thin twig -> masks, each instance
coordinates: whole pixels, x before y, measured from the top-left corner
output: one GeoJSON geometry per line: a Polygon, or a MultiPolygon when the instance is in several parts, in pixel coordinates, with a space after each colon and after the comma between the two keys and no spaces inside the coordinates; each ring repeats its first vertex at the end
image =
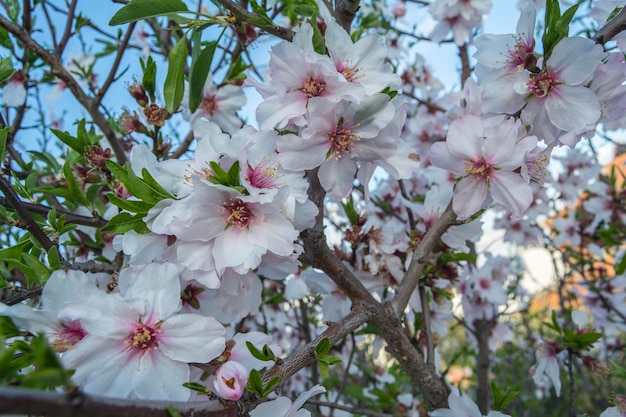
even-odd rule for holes
{"type": "Polygon", "coordinates": [[[128,27],[127,31],[122,41],[118,46],[116,56],[113,64],[107,78],[102,86],[96,95],[94,99],[94,105],[99,107],[106,93],[112,84],[116,79],[115,75],[120,64],[123,56],[128,46],[131,37],[135,28],[136,22],[132,22],[128,27]]]}
{"type": "Polygon", "coordinates": [[[36,222],[28,210],[24,205],[17,194],[13,189],[10,183],[5,179],[3,175],[0,175],[0,190],[5,196],[7,201],[13,208],[25,225],[25,227],[39,243],[46,252],[49,252],[52,248],[56,246],[36,222]]]}
{"type": "MultiPolygon", "coordinates": [[[[57,218],[65,215],[65,224],[75,224],[100,228],[107,225],[108,221],[100,217],[91,217],[79,215],[60,209],[56,209],[57,218]]],[[[51,209],[51,208],[43,205],[25,202],[20,202],[20,205],[30,212],[47,216],[51,209]]],[[[7,198],[0,197],[0,206],[11,208],[14,207],[7,198]]]]}
{"type": "Polygon", "coordinates": [[[452,209],[452,202],[444,212],[428,231],[413,252],[411,262],[402,282],[393,301],[397,315],[400,316],[406,307],[412,293],[418,285],[420,279],[426,263],[426,259],[430,254],[438,243],[441,237],[456,220],[456,215],[452,209]]]}
{"type": "Polygon", "coordinates": [[[26,49],[30,50],[40,57],[50,68],[52,74],[63,81],[67,85],[71,92],[92,117],[93,121],[100,129],[104,134],[108,140],[116,156],[117,161],[121,164],[125,163],[127,158],[123,147],[118,137],[103,115],[100,111],[93,98],[88,96],[71,74],[67,71],[58,58],[53,55],[31,38],[30,34],[21,27],[12,22],[4,16],[0,15],[0,26],[16,37],[26,49]]]}

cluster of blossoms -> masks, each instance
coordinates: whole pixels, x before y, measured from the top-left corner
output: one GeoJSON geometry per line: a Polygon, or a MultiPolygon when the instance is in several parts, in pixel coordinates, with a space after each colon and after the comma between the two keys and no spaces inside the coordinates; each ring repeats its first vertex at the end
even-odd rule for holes
{"type": "Polygon", "coordinates": [[[301,25],[292,42],[282,42],[274,46],[270,58],[268,79],[263,83],[251,81],[264,99],[257,109],[257,121],[262,129],[276,129],[286,132],[297,132],[298,138],[283,134],[278,138],[277,148],[282,164],[286,169],[301,170],[317,170],[321,185],[332,197],[339,199],[349,196],[356,178],[366,189],[376,166],[382,166],[399,179],[411,176],[411,169],[400,172],[394,168],[397,162],[412,160],[399,136],[406,117],[402,100],[396,98],[392,99],[385,92],[399,87],[399,79],[385,60],[387,53],[381,37],[368,35],[353,43],[349,35],[333,20],[327,19],[325,37],[328,56],[316,52],[313,45],[313,28],[308,24],[301,25]],[[302,64],[293,67],[294,60],[302,64]]]}
{"type": "Polygon", "coordinates": [[[460,46],[466,44],[469,40],[473,30],[481,28],[483,20],[491,8],[492,4],[491,0],[446,0],[431,2],[429,10],[433,18],[437,23],[431,34],[432,41],[441,42],[451,31],[453,34],[453,39],[456,44],[460,46]]]}

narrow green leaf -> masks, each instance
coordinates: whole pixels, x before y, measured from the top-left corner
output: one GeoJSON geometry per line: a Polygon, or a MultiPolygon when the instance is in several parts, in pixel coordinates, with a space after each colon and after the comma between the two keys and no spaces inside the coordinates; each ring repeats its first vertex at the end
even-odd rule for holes
{"type": "Polygon", "coordinates": [[[175,197],[155,180],[154,178],[146,168],[142,168],[142,176],[143,180],[147,186],[154,190],[160,197],[171,199],[175,199],[175,197]]]}
{"type": "Polygon", "coordinates": [[[143,72],[142,84],[146,92],[149,96],[151,101],[154,102],[155,100],[155,93],[156,73],[157,69],[156,64],[152,57],[148,57],[146,62],[141,61],[143,72]]]}
{"type": "Polygon", "coordinates": [[[69,161],[66,161],[63,170],[64,175],[70,194],[76,202],[86,207],[90,207],[91,203],[87,199],[76,179],[74,175],[69,161]]]}
{"type": "Polygon", "coordinates": [[[199,383],[195,382],[189,382],[187,383],[183,383],[183,386],[187,388],[197,392],[201,394],[207,394],[207,388],[203,385],[199,383]]]}
{"type": "Polygon", "coordinates": [[[171,405],[167,405],[166,408],[171,417],[182,417],[180,413],[172,406],[171,405]]]}
{"type": "Polygon", "coordinates": [[[113,15],[108,24],[112,26],[148,18],[167,15],[182,12],[187,12],[189,8],[180,0],[131,0],[113,15]]]}
{"type": "Polygon", "coordinates": [[[144,234],[150,232],[146,225],[142,220],[144,215],[132,215],[126,212],[122,212],[110,219],[108,224],[100,230],[121,234],[133,230],[141,234],[144,234]]]}
{"type": "Polygon", "coordinates": [[[182,100],[184,93],[184,70],[185,62],[188,52],[186,38],[182,37],[179,41],[170,51],[168,58],[168,71],[164,86],[164,97],[167,111],[174,114],[182,100]]]}
{"type": "Polygon", "coordinates": [[[53,134],[64,143],[72,149],[79,153],[80,155],[84,155],[84,150],[85,144],[81,142],[78,138],[74,137],[68,133],[55,129],[50,129],[53,134]]]}
{"type": "Polygon", "coordinates": [[[8,134],[12,129],[13,128],[9,126],[4,128],[0,129],[0,164],[4,161],[6,152],[6,145],[8,134]]]}
{"type": "Polygon", "coordinates": [[[323,338],[317,345],[315,349],[316,354],[319,356],[320,355],[324,355],[330,351],[330,342],[328,338],[323,338]]]}
{"type": "Polygon", "coordinates": [[[52,271],[56,270],[61,269],[61,265],[60,256],[58,250],[56,246],[54,246],[48,251],[47,255],[48,259],[48,264],[49,264],[52,271]]]}
{"type": "Polygon", "coordinates": [[[201,51],[196,58],[192,60],[189,81],[189,106],[192,113],[196,111],[202,101],[204,90],[204,86],[209,73],[214,54],[219,40],[208,43],[201,51]]]}
{"type": "Polygon", "coordinates": [[[129,200],[120,198],[113,194],[107,194],[107,197],[111,203],[123,210],[125,210],[134,213],[142,213],[145,215],[152,206],[152,205],[140,200],[129,200]]]}
{"type": "Polygon", "coordinates": [[[2,82],[14,73],[14,69],[10,58],[6,58],[0,59],[0,83],[2,82]]]}
{"type": "Polygon", "coordinates": [[[50,275],[50,270],[38,259],[34,256],[29,253],[22,253],[22,257],[25,263],[36,275],[37,280],[37,284],[42,285],[45,283],[50,275]]]}

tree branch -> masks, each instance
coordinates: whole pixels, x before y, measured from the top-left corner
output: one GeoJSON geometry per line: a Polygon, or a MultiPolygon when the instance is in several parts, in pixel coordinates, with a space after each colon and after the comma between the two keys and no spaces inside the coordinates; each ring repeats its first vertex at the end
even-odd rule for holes
{"type": "MultiPolygon", "coordinates": [[[[230,0],[217,0],[219,4],[223,5],[226,9],[230,11],[237,20],[243,22],[247,22],[252,19],[259,19],[258,15],[249,11],[245,8],[230,0]]],[[[293,31],[290,29],[282,27],[278,25],[272,26],[256,26],[264,31],[285,40],[291,41],[293,37],[293,31]]]]}
{"type": "Polygon", "coordinates": [[[594,35],[592,39],[597,43],[603,45],[612,39],[618,34],[626,29],[626,7],[624,7],[614,18],[609,21],[594,35]]]}
{"type": "Polygon", "coordinates": [[[412,293],[418,285],[426,263],[426,259],[440,240],[441,236],[446,232],[456,219],[456,215],[452,209],[452,204],[451,202],[444,212],[428,231],[413,252],[411,262],[397,293],[393,301],[397,316],[401,315],[405,309],[412,293]]]}
{"type": "Polygon", "coordinates": [[[115,60],[112,66],[107,78],[102,86],[99,90],[94,100],[96,106],[100,105],[104,96],[112,84],[116,80],[115,75],[120,64],[124,53],[127,49],[129,42],[137,22],[132,22],[128,27],[125,35],[122,41],[118,46],[115,60]]]}
{"type": "MultiPolygon", "coordinates": [[[[323,338],[328,338],[331,346],[344,339],[347,335],[351,333],[368,320],[368,313],[358,308],[354,308],[348,315],[338,322],[332,324],[320,335],[308,343],[302,346],[292,353],[286,358],[275,365],[265,373],[263,377],[264,383],[277,376],[283,381],[287,379],[300,370],[315,363],[316,359],[315,354],[315,348],[323,338]]],[[[260,401],[257,397],[250,393],[246,393],[239,405],[240,411],[243,415],[254,408],[260,401]]]]}
{"type": "Polygon", "coordinates": [[[74,78],[64,67],[58,58],[53,55],[32,39],[29,33],[19,26],[15,24],[5,17],[0,14],[0,26],[16,37],[22,44],[25,48],[30,50],[42,59],[50,68],[52,74],[64,82],[79,102],[88,112],[91,116],[94,122],[101,130],[108,140],[116,156],[117,161],[121,164],[126,163],[126,156],[123,147],[116,134],[103,115],[99,110],[96,101],[86,94],[74,78]]]}
{"type": "MultiPolygon", "coordinates": [[[[75,214],[64,210],[56,209],[57,217],[64,215],[66,216],[65,223],[82,225],[100,228],[107,225],[108,221],[100,217],[89,217],[75,214]]],[[[25,202],[20,202],[21,206],[25,208],[27,211],[47,216],[51,209],[51,208],[43,205],[25,202]]],[[[0,197],[0,205],[9,208],[14,208],[14,207],[7,198],[0,197]]]]}
{"type": "Polygon", "coordinates": [[[13,189],[10,183],[5,179],[3,175],[0,175],[0,190],[5,196],[7,201],[13,208],[25,225],[25,227],[39,243],[46,252],[49,252],[55,246],[54,244],[47,235],[36,222],[13,189]]]}
{"type": "Polygon", "coordinates": [[[346,31],[349,35],[351,32],[351,25],[360,6],[360,0],[335,0],[335,10],[334,14],[337,21],[346,31]]]}
{"type": "Polygon", "coordinates": [[[237,417],[236,403],[223,401],[181,402],[171,402],[147,400],[131,400],[99,397],[84,394],[79,392],[70,394],[4,386],[0,386],[0,414],[10,413],[15,414],[42,415],[53,417],[81,416],[100,417],[172,417],[165,407],[170,406],[177,410],[182,417],[237,417]]]}

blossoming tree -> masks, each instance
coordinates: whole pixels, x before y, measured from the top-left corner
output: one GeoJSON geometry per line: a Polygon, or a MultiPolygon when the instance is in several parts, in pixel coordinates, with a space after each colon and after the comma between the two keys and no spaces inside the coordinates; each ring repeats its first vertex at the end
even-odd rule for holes
{"type": "Polygon", "coordinates": [[[491,0],[370,1],[340,0],[230,1],[135,0],[106,3],[3,0],[0,18],[0,163],[0,271],[0,413],[47,415],[279,416],[506,416],[530,410],[538,415],[626,416],[625,332],[626,328],[626,213],[621,131],[626,123],[625,13],[619,0],[520,2],[518,26],[508,34],[488,34],[482,26],[491,9],[491,0]],[[460,79],[445,83],[436,78],[434,44],[458,58],[460,79]],[[522,261],[520,253],[541,247],[549,262],[522,261]],[[536,266],[543,270],[540,288],[526,284],[536,266]],[[611,165],[603,162],[608,147],[616,158],[611,165]]]}

